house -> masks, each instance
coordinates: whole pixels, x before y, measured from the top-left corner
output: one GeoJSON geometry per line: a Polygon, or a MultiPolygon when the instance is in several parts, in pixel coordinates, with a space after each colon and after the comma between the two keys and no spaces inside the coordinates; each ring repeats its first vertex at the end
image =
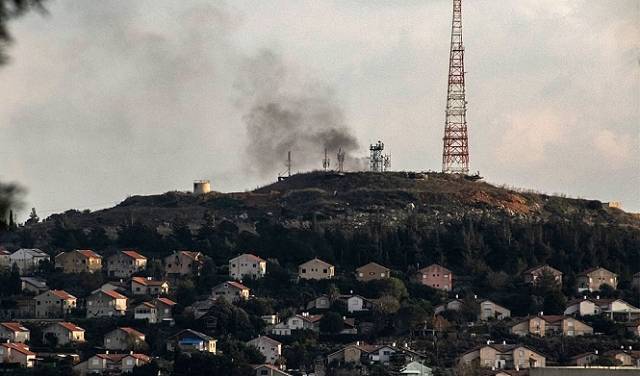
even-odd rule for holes
{"type": "Polygon", "coordinates": [[[634,274],[632,278],[632,288],[637,289],[635,290],[640,290],[640,272],[638,272],[634,274]]]}
{"type": "Polygon", "coordinates": [[[611,320],[628,321],[634,320],[640,318],[640,309],[621,299],[601,299],[598,296],[594,301],[597,307],[596,310],[596,314],[606,314],[611,320]]]}
{"type": "Polygon", "coordinates": [[[599,307],[595,301],[585,296],[583,299],[577,299],[569,301],[566,308],[564,312],[565,315],[574,315],[583,316],[594,315],[599,312],[599,307]]]}
{"type": "Polygon", "coordinates": [[[0,339],[3,342],[24,343],[30,340],[30,330],[17,322],[0,322],[0,339]]]}
{"type": "Polygon", "coordinates": [[[324,294],[323,294],[314,299],[307,303],[306,308],[308,310],[316,309],[317,310],[325,310],[330,309],[331,305],[332,304],[331,299],[328,295],[324,294]]]}
{"type": "Polygon", "coordinates": [[[343,329],[338,333],[341,334],[347,334],[354,335],[358,334],[358,329],[355,318],[348,318],[344,317],[343,320],[343,329]]]}
{"type": "Polygon", "coordinates": [[[617,288],[618,280],[618,275],[602,267],[595,267],[582,272],[577,275],[576,279],[578,286],[578,292],[588,291],[591,292],[600,290],[601,285],[607,285],[615,289],[617,288]]]}
{"type": "Polygon", "coordinates": [[[131,291],[133,295],[156,295],[167,294],[169,290],[169,286],[168,282],[164,281],[153,280],[151,277],[132,277],[131,282],[131,291]]]}
{"type": "Polygon", "coordinates": [[[390,269],[374,262],[371,262],[356,269],[356,279],[361,282],[367,282],[380,279],[385,279],[390,277],[390,269]]]}
{"type": "Polygon", "coordinates": [[[508,309],[492,301],[486,299],[479,302],[480,310],[479,315],[479,319],[483,321],[492,320],[490,319],[502,320],[511,316],[511,311],[508,309]]]}
{"type": "Polygon", "coordinates": [[[535,285],[538,284],[546,275],[551,280],[555,281],[558,286],[562,286],[562,279],[563,273],[560,271],[548,265],[543,265],[531,268],[523,272],[524,282],[535,285]]]}
{"type": "Polygon", "coordinates": [[[0,268],[9,268],[11,265],[10,258],[11,252],[10,252],[5,248],[1,246],[0,247],[0,268]]]}
{"type": "Polygon", "coordinates": [[[164,260],[165,274],[172,276],[179,276],[199,274],[200,270],[204,264],[204,256],[201,252],[185,251],[181,251],[177,252],[175,251],[170,255],[165,257],[164,260]]]}
{"type": "Polygon", "coordinates": [[[613,350],[605,352],[603,355],[617,360],[619,361],[621,366],[625,366],[640,367],[640,351],[626,350],[621,349],[619,350],[613,350]]]}
{"type": "Polygon", "coordinates": [[[81,376],[84,376],[90,374],[114,374],[129,373],[133,372],[134,367],[141,366],[150,362],[151,358],[144,354],[135,353],[121,354],[114,354],[104,353],[102,354],[97,354],[78,364],[73,367],[74,374],[81,376]]]}
{"type": "Polygon", "coordinates": [[[35,316],[38,318],[61,318],[69,314],[72,310],[76,308],[77,298],[63,290],[49,290],[34,297],[32,301],[35,301],[35,316]]]}
{"type": "Polygon", "coordinates": [[[153,299],[153,303],[156,307],[157,317],[156,322],[162,322],[165,320],[173,320],[173,308],[177,303],[167,298],[161,297],[153,299]]]}
{"type": "Polygon", "coordinates": [[[124,316],[127,309],[127,297],[113,290],[95,290],[86,300],[86,318],[102,317],[124,316]]]}
{"type": "Polygon", "coordinates": [[[475,348],[464,353],[460,358],[460,364],[495,369],[520,369],[545,367],[546,363],[545,356],[526,346],[502,343],[504,344],[489,344],[475,348]]]}
{"type": "Polygon", "coordinates": [[[260,336],[247,342],[248,345],[256,347],[263,356],[265,356],[266,362],[270,364],[274,364],[281,358],[282,354],[282,343],[271,338],[266,336],[260,336]]]}
{"type": "Polygon", "coordinates": [[[372,309],[376,306],[376,303],[368,299],[358,295],[339,295],[338,300],[345,304],[347,308],[347,311],[351,313],[354,312],[368,311],[372,309]]]}
{"type": "Polygon", "coordinates": [[[59,345],[66,345],[70,343],[80,343],[85,341],[85,330],[70,322],[57,322],[46,326],[43,330],[43,341],[45,344],[48,337],[52,337],[56,338],[56,343],[59,345]]]}
{"type": "Polygon", "coordinates": [[[229,275],[232,279],[241,280],[245,278],[258,279],[264,277],[266,273],[267,262],[261,258],[252,254],[243,254],[229,260],[229,275]]]}
{"type": "Polygon", "coordinates": [[[232,281],[226,281],[212,288],[211,297],[215,299],[223,299],[231,303],[240,300],[248,300],[250,293],[250,289],[242,284],[238,282],[232,281]]]}
{"type": "Polygon", "coordinates": [[[319,325],[322,315],[310,315],[306,311],[301,314],[297,314],[292,316],[271,328],[271,333],[275,335],[287,336],[291,335],[292,331],[299,330],[311,330],[319,333],[320,329],[319,325]]]}
{"type": "Polygon", "coordinates": [[[599,357],[597,350],[593,352],[582,353],[571,357],[570,360],[571,365],[573,365],[581,367],[590,366],[598,361],[599,357]]]}
{"type": "Polygon", "coordinates": [[[313,280],[330,279],[335,276],[335,267],[328,263],[317,258],[315,258],[298,266],[298,275],[300,279],[315,279],[313,280]]]}
{"type": "Polygon", "coordinates": [[[385,365],[388,365],[393,354],[399,351],[395,346],[383,345],[373,345],[358,341],[347,345],[332,353],[327,356],[327,362],[330,366],[350,363],[353,364],[361,364],[363,359],[370,363],[377,363],[385,365]]]}
{"type": "Polygon", "coordinates": [[[134,319],[139,320],[147,320],[151,324],[157,323],[157,307],[151,302],[142,302],[134,307],[134,319]]]}
{"type": "Polygon", "coordinates": [[[105,334],[103,338],[103,345],[106,350],[132,350],[139,349],[140,347],[145,345],[145,335],[142,333],[130,327],[119,327],[105,334]]]}
{"type": "Polygon", "coordinates": [[[10,264],[12,265],[16,265],[20,271],[20,275],[28,274],[36,270],[42,262],[50,261],[50,256],[46,253],[39,249],[30,249],[22,248],[17,251],[13,253],[9,256],[10,264]]]}
{"type": "Polygon", "coordinates": [[[437,264],[433,264],[424,268],[423,268],[418,271],[416,277],[418,282],[422,284],[433,288],[442,290],[447,291],[451,291],[453,283],[453,274],[449,269],[437,264]]]}
{"type": "Polygon", "coordinates": [[[24,293],[33,294],[37,295],[48,290],[49,290],[45,280],[39,278],[33,277],[20,277],[21,281],[21,291],[24,293]]]}
{"type": "Polygon", "coordinates": [[[102,271],[102,257],[93,251],[91,250],[75,250],[70,252],[65,252],[58,254],[55,258],[55,265],[56,269],[62,269],[64,273],[92,273],[102,271]]]}
{"type": "Polygon", "coordinates": [[[292,375],[288,373],[283,371],[276,367],[270,364],[261,364],[263,365],[258,365],[253,368],[256,376],[292,376],[292,375]]]}
{"type": "Polygon", "coordinates": [[[216,340],[209,336],[191,329],[185,329],[170,337],[167,342],[167,351],[174,351],[179,348],[183,352],[208,352],[216,355],[216,346],[217,340],[216,340]]]}
{"type": "Polygon", "coordinates": [[[434,312],[435,315],[440,314],[444,312],[445,311],[460,311],[464,305],[465,304],[463,300],[457,298],[456,294],[456,298],[448,301],[435,307],[434,312]]]}
{"type": "Polygon", "coordinates": [[[34,365],[36,354],[30,351],[28,346],[22,343],[2,343],[0,346],[0,363],[5,364],[18,364],[22,367],[27,368],[32,368],[34,365]]]}
{"type": "Polygon", "coordinates": [[[147,258],[134,250],[123,250],[107,258],[107,273],[109,277],[124,278],[130,278],[132,275],[145,269],[147,264],[147,258]]]}
{"type": "Polygon", "coordinates": [[[527,318],[511,326],[510,331],[514,334],[523,336],[528,334],[542,337],[552,335],[577,336],[593,334],[593,328],[585,323],[570,316],[550,315],[543,315],[527,318]]]}
{"type": "Polygon", "coordinates": [[[432,376],[433,372],[431,368],[425,365],[418,361],[412,361],[400,369],[399,374],[400,375],[424,376],[432,376]]]}

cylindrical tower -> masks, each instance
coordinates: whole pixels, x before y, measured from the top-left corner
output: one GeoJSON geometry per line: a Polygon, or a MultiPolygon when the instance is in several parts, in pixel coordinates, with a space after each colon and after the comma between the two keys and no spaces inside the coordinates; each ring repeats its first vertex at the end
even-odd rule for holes
{"type": "Polygon", "coordinates": [[[193,193],[197,195],[205,194],[210,192],[211,190],[210,181],[208,180],[195,180],[193,186],[193,193]]]}

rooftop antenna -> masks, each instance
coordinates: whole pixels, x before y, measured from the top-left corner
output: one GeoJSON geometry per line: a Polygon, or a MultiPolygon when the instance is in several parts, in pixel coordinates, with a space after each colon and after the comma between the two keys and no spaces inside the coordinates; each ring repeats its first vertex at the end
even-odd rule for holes
{"type": "Polygon", "coordinates": [[[291,151],[288,151],[287,155],[287,159],[285,164],[286,170],[285,172],[279,174],[278,177],[278,181],[281,181],[290,177],[291,176],[292,160],[291,155],[291,151]]]}
{"type": "Polygon", "coordinates": [[[338,171],[342,173],[344,170],[344,165],[345,155],[346,153],[341,149],[343,148],[339,148],[337,155],[338,167],[338,171]]]}
{"type": "Polygon", "coordinates": [[[324,150],[324,152],[323,167],[325,172],[329,169],[330,165],[330,160],[328,157],[328,151],[326,147],[324,150]]]}

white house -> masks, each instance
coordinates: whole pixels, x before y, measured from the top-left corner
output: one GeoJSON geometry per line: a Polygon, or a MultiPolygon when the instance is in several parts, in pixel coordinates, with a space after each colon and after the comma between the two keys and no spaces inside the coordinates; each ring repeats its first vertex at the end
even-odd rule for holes
{"type": "Polygon", "coordinates": [[[275,335],[287,336],[291,335],[292,331],[297,330],[303,330],[305,329],[314,331],[319,333],[319,323],[323,315],[310,315],[305,312],[303,313],[294,315],[283,321],[277,324],[271,329],[271,333],[275,335]]]}
{"type": "Polygon", "coordinates": [[[599,313],[599,307],[594,300],[586,297],[581,299],[569,301],[563,315],[576,315],[583,316],[594,315],[599,313]]]}
{"type": "Polygon", "coordinates": [[[368,299],[358,295],[341,295],[338,299],[346,304],[348,312],[353,313],[351,312],[356,312],[367,311],[371,309],[376,305],[368,299]]]}
{"type": "Polygon", "coordinates": [[[279,360],[282,354],[282,343],[269,337],[265,336],[260,336],[256,338],[247,342],[248,345],[256,347],[260,352],[266,358],[266,362],[272,364],[279,360]]]}
{"type": "Polygon", "coordinates": [[[241,280],[245,278],[259,279],[265,276],[266,272],[267,262],[260,257],[250,254],[243,254],[229,260],[229,276],[236,280],[241,280]]]}
{"type": "Polygon", "coordinates": [[[50,256],[46,253],[39,249],[32,249],[22,248],[17,251],[13,253],[9,256],[10,264],[13,265],[15,264],[18,268],[21,275],[30,273],[36,269],[42,262],[46,261],[50,261],[50,256]]]}

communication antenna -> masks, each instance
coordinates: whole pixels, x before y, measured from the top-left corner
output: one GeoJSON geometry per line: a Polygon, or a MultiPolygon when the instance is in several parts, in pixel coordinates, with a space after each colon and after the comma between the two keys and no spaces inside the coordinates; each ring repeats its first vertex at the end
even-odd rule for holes
{"type": "Polygon", "coordinates": [[[338,170],[339,172],[343,172],[344,170],[344,162],[346,153],[341,149],[343,148],[339,148],[337,155],[338,166],[338,170]]]}
{"type": "Polygon", "coordinates": [[[330,165],[330,160],[328,157],[328,151],[326,147],[324,150],[324,152],[323,167],[325,172],[329,169],[330,165]]]}
{"type": "Polygon", "coordinates": [[[286,171],[279,174],[278,175],[278,181],[281,181],[290,177],[291,176],[292,160],[291,155],[291,151],[288,151],[287,155],[287,159],[285,163],[286,171]]]}

